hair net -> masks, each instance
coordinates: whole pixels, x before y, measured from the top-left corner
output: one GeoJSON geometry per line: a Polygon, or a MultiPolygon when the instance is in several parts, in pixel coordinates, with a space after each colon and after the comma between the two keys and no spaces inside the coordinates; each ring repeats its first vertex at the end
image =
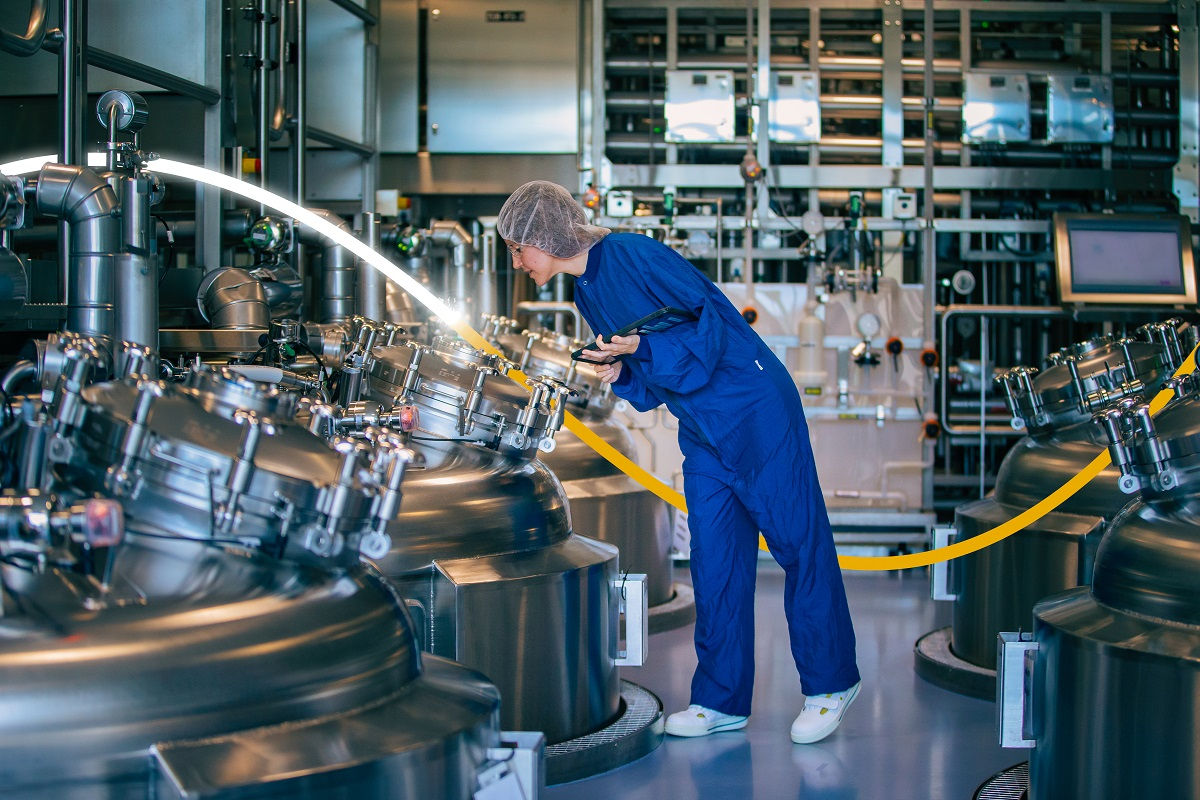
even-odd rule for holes
{"type": "Polygon", "coordinates": [[[509,196],[498,214],[497,233],[508,242],[535,247],[557,258],[568,259],[587,251],[608,233],[610,229],[589,224],[582,207],[564,187],[549,181],[531,181],[521,186],[509,196]]]}

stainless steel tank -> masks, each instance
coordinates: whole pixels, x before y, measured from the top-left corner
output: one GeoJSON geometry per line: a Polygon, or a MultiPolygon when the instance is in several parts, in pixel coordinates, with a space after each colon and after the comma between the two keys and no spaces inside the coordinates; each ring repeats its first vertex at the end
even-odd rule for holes
{"type": "MultiPolygon", "coordinates": [[[[1110,454],[1122,473],[1121,489],[1140,494],[1115,517],[1099,546],[1091,584],[1048,597],[1033,608],[1033,643],[1014,642],[1010,647],[1032,664],[1032,681],[1012,697],[1018,709],[1028,704],[1032,714],[1023,721],[1025,744],[1031,744],[1029,800],[1115,800],[1136,797],[1200,797],[1200,737],[1193,712],[1200,690],[1200,474],[1200,387],[1190,377],[1181,386],[1183,396],[1152,419],[1144,403],[1132,402],[1109,409],[1100,417],[1110,436],[1110,454]]],[[[1024,669],[1015,672],[1018,684],[1024,669]]]]}
{"type": "MultiPolygon", "coordinates": [[[[548,780],[569,779],[581,774],[556,766],[555,747],[610,728],[627,715],[627,694],[618,674],[619,610],[622,595],[616,547],[574,533],[562,485],[534,454],[553,449],[568,387],[548,377],[532,378],[529,392],[505,377],[509,364],[458,341],[438,337],[430,346],[411,341],[371,346],[371,336],[357,336],[364,350],[347,361],[362,366],[361,390],[368,400],[350,404],[341,414],[315,406],[314,420],[328,412],[332,429],[370,431],[383,421],[413,428],[409,444],[423,456],[423,468],[410,471],[405,481],[405,504],[388,527],[392,549],[375,560],[419,618],[425,648],[483,672],[501,689],[501,720],[505,728],[544,731],[548,744],[548,780]]],[[[656,714],[632,727],[640,743],[613,763],[603,754],[592,754],[586,775],[652,750],[662,738],[656,714]]]]}
{"type": "MultiPolygon", "coordinates": [[[[955,540],[974,538],[1026,511],[1087,466],[1105,446],[1103,436],[1091,423],[1091,410],[1120,397],[1156,392],[1179,363],[1181,346],[1175,325],[1159,324],[1139,330],[1139,340],[1097,337],[1053,353],[1042,370],[1019,366],[1001,378],[1015,425],[1030,432],[1011,449],[1000,466],[993,494],[955,509],[955,540]]],[[[953,599],[953,625],[930,633],[916,642],[916,672],[936,684],[963,693],[991,700],[995,695],[996,636],[999,631],[1027,629],[1033,604],[1045,596],[1088,582],[1095,548],[1109,520],[1125,502],[1117,489],[1118,471],[1109,467],[1047,516],[993,545],[949,563],[949,592],[953,599]]]]}
{"type": "Polygon", "coordinates": [[[0,629],[0,769],[6,797],[296,797],[338,791],[366,797],[473,797],[489,748],[499,746],[498,693],[479,673],[422,652],[404,603],[377,570],[360,562],[359,551],[377,547],[399,500],[400,479],[412,453],[395,447],[371,455],[355,442],[333,447],[290,422],[291,398],[224,371],[198,371],[181,387],[138,377],[86,386],[89,362],[97,352],[66,336],[62,344],[61,374],[46,395],[46,451],[54,467],[46,481],[65,501],[34,491],[0,497],[3,560],[0,629]],[[120,500],[127,529],[124,541],[89,539],[85,529],[103,507],[58,508],[98,492],[120,500]]]}
{"type": "MultiPolygon", "coordinates": [[[[623,570],[646,574],[651,631],[664,630],[691,622],[695,612],[689,586],[674,583],[670,554],[671,536],[668,504],[624,474],[569,430],[560,432],[555,451],[538,455],[560,479],[566,492],[575,530],[619,547],[623,570]]],[[[621,402],[612,396],[610,387],[597,379],[592,371],[571,359],[571,352],[585,343],[547,331],[516,331],[514,321],[493,316],[485,318],[484,332],[526,373],[551,376],[566,384],[573,392],[567,399],[568,409],[605,441],[628,458],[636,457],[631,435],[627,427],[611,417],[615,404],[621,402]]]]}

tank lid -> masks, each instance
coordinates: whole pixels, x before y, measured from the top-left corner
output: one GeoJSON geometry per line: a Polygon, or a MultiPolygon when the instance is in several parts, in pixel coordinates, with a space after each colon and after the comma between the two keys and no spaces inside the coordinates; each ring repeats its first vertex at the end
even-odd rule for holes
{"type": "Polygon", "coordinates": [[[1095,419],[1107,436],[1110,456],[1114,465],[1121,471],[1120,487],[1129,494],[1140,491],[1148,501],[1164,497],[1174,498],[1194,493],[1200,485],[1200,378],[1189,375],[1169,380],[1166,385],[1176,392],[1175,398],[1156,416],[1151,416],[1149,404],[1139,399],[1126,399],[1095,415],[1095,419]]]}
{"type": "Polygon", "coordinates": [[[291,419],[295,414],[298,396],[292,393],[281,392],[277,385],[255,381],[227,367],[209,367],[201,364],[187,375],[180,391],[195,399],[205,410],[230,419],[239,410],[251,411],[278,420],[291,419]]]}
{"type": "Polygon", "coordinates": [[[1156,391],[1172,370],[1172,362],[1166,347],[1156,342],[1098,337],[1063,349],[1049,359],[1045,368],[1015,367],[997,378],[1012,414],[1014,427],[1027,429],[1034,434],[1047,432],[1087,421],[1093,411],[1119,399],[1156,391]]]}
{"type": "Polygon", "coordinates": [[[1102,540],[1097,553],[1091,591],[1097,601],[1109,607],[1158,619],[1190,625],[1200,625],[1200,594],[1197,577],[1200,573],[1200,515],[1195,503],[1178,503],[1169,507],[1153,504],[1135,504],[1117,517],[1102,540]]]}

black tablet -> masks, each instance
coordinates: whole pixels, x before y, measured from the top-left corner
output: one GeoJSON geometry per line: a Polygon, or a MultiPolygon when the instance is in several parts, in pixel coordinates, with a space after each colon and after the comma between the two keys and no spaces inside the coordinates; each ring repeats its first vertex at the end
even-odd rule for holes
{"type": "MultiPolygon", "coordinates": [[[[613,336],[624,336],[632,334],[644,335],[665,330],[687,321],[697,320],[697,316],[689,311],[673,307],[664,307],[616,331],[610,337],[605,337],[604,341],[609,342],[613,336]]],[[[619,356],[602,353],[594,341],[572,353],[572,359],[595,364],[608,364],[618,360],[619,356]]]]}

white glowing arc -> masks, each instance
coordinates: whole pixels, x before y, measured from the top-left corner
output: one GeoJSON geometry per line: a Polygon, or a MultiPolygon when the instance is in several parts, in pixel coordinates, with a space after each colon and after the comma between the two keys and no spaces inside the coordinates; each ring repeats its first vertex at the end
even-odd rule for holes
{"type": "MultiPolygon", "coordinates": [[[[145,168],[160,174],[183,178],[210,185],[268,207],[314,230],[352,253],[401,287],[474,346],[485,347],[482,337],[463,321],[460,314],[385,257],[357,238],[314,213],[287,199],[255,185],[219,172],[173,160],[160,158],[148,162],[145,168]]],[[[0,165],[0,174],[17,175],[38,171],[44,164],[56,161],[57,156],[53,154],[28,158],[0,165]]],[[[89,154],[89,166],[97,156],[103,162],[104,154],[89,154]]]]}

